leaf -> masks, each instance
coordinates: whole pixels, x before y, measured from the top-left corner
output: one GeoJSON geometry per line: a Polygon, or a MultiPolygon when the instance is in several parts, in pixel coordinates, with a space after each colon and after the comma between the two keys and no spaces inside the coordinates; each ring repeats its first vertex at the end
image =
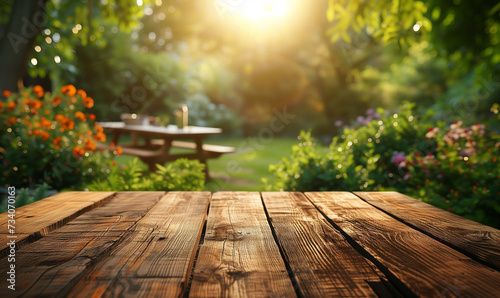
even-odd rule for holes
{"type": "Polygon", "coordinates": [[[500,3],[498,3],[490,10],[489,15],[490,16],[492,16],[499,11],[500,11],[500,3]]]}
{"type": "Polygon", "coordinates": [[[334,2],[333,0],[329,0],[329,6],[327,12],[327,18],[329,22],[332,22],[334,19],[335,12],[334,11],[334,2]]]}

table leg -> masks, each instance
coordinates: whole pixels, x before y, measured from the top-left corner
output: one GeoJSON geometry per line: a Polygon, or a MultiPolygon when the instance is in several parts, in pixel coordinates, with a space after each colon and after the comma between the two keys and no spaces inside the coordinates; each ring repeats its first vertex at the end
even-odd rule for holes
{"type": "Polygon", "coordinates": [[[199,161],[203,164],[205,165],[204,169],[206,181],[207,181],[211,178],[209,176],[208,165],[206,159],[205,153],[203,149],[203,143],[201,138],[196,138],[195,140],[197,153],[199,161]]]}
{"type": "Polygon", "coordinates": [[[118,145],[118,143],[121,132],[117,131],[114,131],[112,137],[112,142],[116,145],[118,145]]]}
{"type": "Polygon", "coordinates": [[[130,144],[134,147],[138,145],[139,134],[137,133],[132,133],[132,144],[130,144]]]}

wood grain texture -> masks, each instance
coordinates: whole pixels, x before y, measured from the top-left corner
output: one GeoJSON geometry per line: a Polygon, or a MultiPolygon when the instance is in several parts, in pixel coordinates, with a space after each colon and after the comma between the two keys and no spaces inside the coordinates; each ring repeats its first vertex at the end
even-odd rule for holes
{"type": "Polygon", "coordinates": [[[292,284],[268,223],[259,193],[255,192],[219,192],[214,194],[210,208],[204,242],[200,249],[194,272],[190,293],[190,297],[292,297],[296,295],[292,284]]]}
{"type": "MultiPolygon", "coordinates": [[[[102,204],[113,197],[114,192],[64,192],[16,209],[15,218],[15,229],[17,237],[16,242],[19,248],[26,243],[30,242],[46,235],[51,231],[61,226],[82,214],[102,204]]],[[[5,257],[7,250],[8,234],[8,217],[6,213],[0,215],[0,257],[5,257]]]]}
{"type": "MultiPolygon", "coordinates": [[[[153,207],[164,193],[160,192],[137,193],[130,192],[118,194],[109,201],[98,207],[78,217],[62,227],[55,230],[36,242],[27,244],[16,252],[16,295],[23,295],[27,297],[43,296],[47,297],[64,296],[87,270],[101,258],[108,253],[113,246],[119,243],[126,231],[131,227],[153,207]]],[[[13,294],[6,286],[5,279],[0,279],[0,297],[6,297],[13,294]]],[[[0,261],[0,268],[8,268],[7,257],[0,261]]]]}
{"type": "Polygon", "coordinates": [[[293,272],[300,288],[301,293],[306,297],[377,297],[375,292],[369,284],[382,286],[387,284],[387,280],[374,264],[367,260],[348,243],[338,230],[334,229],[302,193],[274,192],[263,192],[262,196],[264,203],[280,245],[293,272]]]}
{"type": "Polygon", "coordinates": [[[377,266],[393,281],[398,280],[418,296],[427,297],[447,296],[496,297],[500,296],[500,273],[473,260],[451,248],[408,226],[370,205],[353,194],[345,192],[323,192],[321,193],[306,193],[307,197],[336,225],[363,250],[368,253],[377,266]]]}
{"type": "Polygon", "coordinates": [[[91,297],[126,296],[136,297],[138,295],[146,297],[179,297],[186,289],[209,206],[211,196],[209,192],[169,192],[140,220],[122,236],[119,243],[110,249],[108,253],[83,276],[69,294],[70,297],[91,297]]]}
{"type": "Polygon", "coordinates": [[[379,208],[397,218],[405,223],[409,224],[416,228],[465,253],[474,258],[478,259],[497,270],[500,270],[500,230],[469,220],[465,218],[412,198],[397,192],[356,192],[354,193],[370,204],[379,208]]]}

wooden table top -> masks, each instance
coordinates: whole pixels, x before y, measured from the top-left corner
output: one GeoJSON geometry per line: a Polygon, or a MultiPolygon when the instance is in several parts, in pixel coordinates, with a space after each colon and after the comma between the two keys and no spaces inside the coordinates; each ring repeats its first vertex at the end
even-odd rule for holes
{"type": "Polygon", "coordinates": [[[374,297],[378,296],[401,297],[500,297],[500,230],[479,224],[395,192],[262,192],[117,192],[65,192],[17,209],[15,215],[15,235],[7,232],[7,213],[1,214],[0,267],[3,275],[0,279],[0,297],[33,296],[107,297],[111,296],[150,297],[265,297],[374,297]],[[6,272],[11,264],[15,264],[15,292],[7,288],[6,272]],[[11,250],[6,244],[16,235],[15,263],[9,261],[11,250]]]}
{"type": "Polygon", "coordinates": [[[218,128],[210,127],[188,126],[184,128],[179,128],[175,125],[162,126],[148,125],[127,125],[123,122],[99,122],[98,124],[104,128],[110,130],[114,130],[124,132],[133,132],[147,134],[165,135],[172,136],[182,136],[205,135],[209,135],[218,134],[222,133],[222,129],[218,128]]]}

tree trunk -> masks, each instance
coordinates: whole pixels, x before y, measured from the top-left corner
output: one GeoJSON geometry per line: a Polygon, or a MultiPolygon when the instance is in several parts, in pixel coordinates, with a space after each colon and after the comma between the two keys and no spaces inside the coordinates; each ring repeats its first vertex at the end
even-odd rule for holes
{"type": "Polygon", "coordinates": [[[5,28],[5,34],[0,37],[0,92],[4,90],[17,91],[22,87],[22,78],[26,70],[28,60],[32,52],[36,37],[47,22],[47,17],[45,13],[45,5],[48,0],[24,0],[22,1],[14,1],[12,9],[11,17],[5,28]]]}

